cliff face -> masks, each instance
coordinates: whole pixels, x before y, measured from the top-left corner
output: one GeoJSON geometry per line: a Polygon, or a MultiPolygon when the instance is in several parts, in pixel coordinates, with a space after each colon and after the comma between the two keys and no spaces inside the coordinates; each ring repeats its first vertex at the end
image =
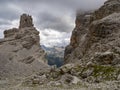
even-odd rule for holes
{"type": "Polygon", "coordinates": [[[32,17],[28,15],[24,14],[20,16],[20,23],[19,28],[15,28],[7,30],[4,31],[4,39],[0,39],[0,76],[3,77],[9,77],[22,76],[26,76],[30,75],[34,72],[37,72],[41,70],[39,69],[43,69],[43,70],[48,67],[45,60],[44,55],[45,57],[45,53],[40,46],[40,42],[39,33],[34,26],[33,22],[32,21],[32,17]]]}
{"type": "Polygon", "coordinates": [[[64,60],[65,58],[65,63],[72,62],[76,62],[76,60],[74,59],[78,58],[76,59],[80,59],[83,55],[82,51],[85,51],[83,47],[85,46],[83,45],[82,47],[82,44],[84,44],[85,39],[87,35],[89,25],[90,17],[91,14],[89,13],[85,13],[87,12],[84,13],[80,14],[82,13],[77,13],[76,19],[75,23],[76,25],[72,33],[71,40],[70,39],[70,44],[66,47],[65,51],[64,60]]]}
{"type": "Polygon", "coordinates": [[[72,34],[70,45],[67,46],[65,52],[65,63],[69,63],[73,62],[80,61],[80,63],[84,63],[84,64],[91,61],[92,62],[100,64],[119,64],[120,62],[120,56],[119,51],[120,53],[120,46],[119,48],[120,42],[119,44],[120,38],[119,39],[120,33],[120,0],[108,0],[102,7],[89,16],[87,15],[82,14],[78,14],[76,20],[76,26],[72,34]],[[80,16],[81,18],[81,19],[79,18],[80,16]],[[86,23],[90,22],[89,23],[89,24],[86,23]],[[87,20],[86,19],[87,16],[87,20]],[[85,17],[82,17],[83,16],[85,17]]]}
{"type": "Polygon", "coordinates": [[[115,12],[118,12],[119,14],[120,10],[120,0],[107,0],[109,1],[105,2],[103,6],[93,13],[92,18],[91,16],[91,21],[92,21],[96,20],[101,19],[115,12]]]}

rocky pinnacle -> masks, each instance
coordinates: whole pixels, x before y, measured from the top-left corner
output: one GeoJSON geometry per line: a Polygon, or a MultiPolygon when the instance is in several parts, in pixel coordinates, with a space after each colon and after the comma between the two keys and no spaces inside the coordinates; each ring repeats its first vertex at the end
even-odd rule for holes
{"type": "Polygon", "coordinates": [[[20,23],[19,28],[29,27],[33,27],[34,26],[33,21],[31,16],[26,14],[22,14],[20,18],[20,23]]]}

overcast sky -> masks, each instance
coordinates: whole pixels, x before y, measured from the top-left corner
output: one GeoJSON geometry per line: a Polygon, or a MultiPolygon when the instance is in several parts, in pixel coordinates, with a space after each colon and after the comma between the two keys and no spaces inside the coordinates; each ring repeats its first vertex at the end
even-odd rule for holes
{"type": "Polygon", "coordinates": [[[93,10],[98,8],[107,0],[0,0],[0,38],[3,38],[3,32],[5,29],[9,29],[14,27],[18,27],[19,22],[19,18],[21,14],[26,13],[32,15],[35,26],[40,32],[41,44],[43,44],[47,46],[62,45],[66,45],[68,44],[70,39],[71,33],[75,25],[74,26],[75,19],[75,15],[76,11],[78,8],[84,11],[93,10]]]}

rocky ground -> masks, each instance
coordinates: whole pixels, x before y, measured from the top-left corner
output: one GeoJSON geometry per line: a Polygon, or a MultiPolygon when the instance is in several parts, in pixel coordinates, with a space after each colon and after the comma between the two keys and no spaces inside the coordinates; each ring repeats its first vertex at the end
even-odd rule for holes
{"type": "Polygon", "coordinates": [[[34,74],[26,78],[19,78],[8,80],[0,80],[0,82],[1,90],[3,89],[8,90],[28,90],[64,90],[80,90],[78,89],[87,90],[119,90],[120,86],[120,65],[114,66],[107,65],[109,66],[103,65],[99,65],[93,64],[90,62],[85,66],[83,66],[79,64],[67,64],[59,68],[53,67],[47,72],[39,72],[36,74],[34,74]]]}

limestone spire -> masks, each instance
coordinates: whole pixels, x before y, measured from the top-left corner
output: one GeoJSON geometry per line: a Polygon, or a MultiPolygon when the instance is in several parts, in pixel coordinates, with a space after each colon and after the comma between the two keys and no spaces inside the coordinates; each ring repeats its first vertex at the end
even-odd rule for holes
{"type": "Polygon", "coordinates": [[[20,23],[19,28],[32,27],[34,26],[33,21],[31,16],[26,14],[22,14],[20,17],[20,23]]]}

